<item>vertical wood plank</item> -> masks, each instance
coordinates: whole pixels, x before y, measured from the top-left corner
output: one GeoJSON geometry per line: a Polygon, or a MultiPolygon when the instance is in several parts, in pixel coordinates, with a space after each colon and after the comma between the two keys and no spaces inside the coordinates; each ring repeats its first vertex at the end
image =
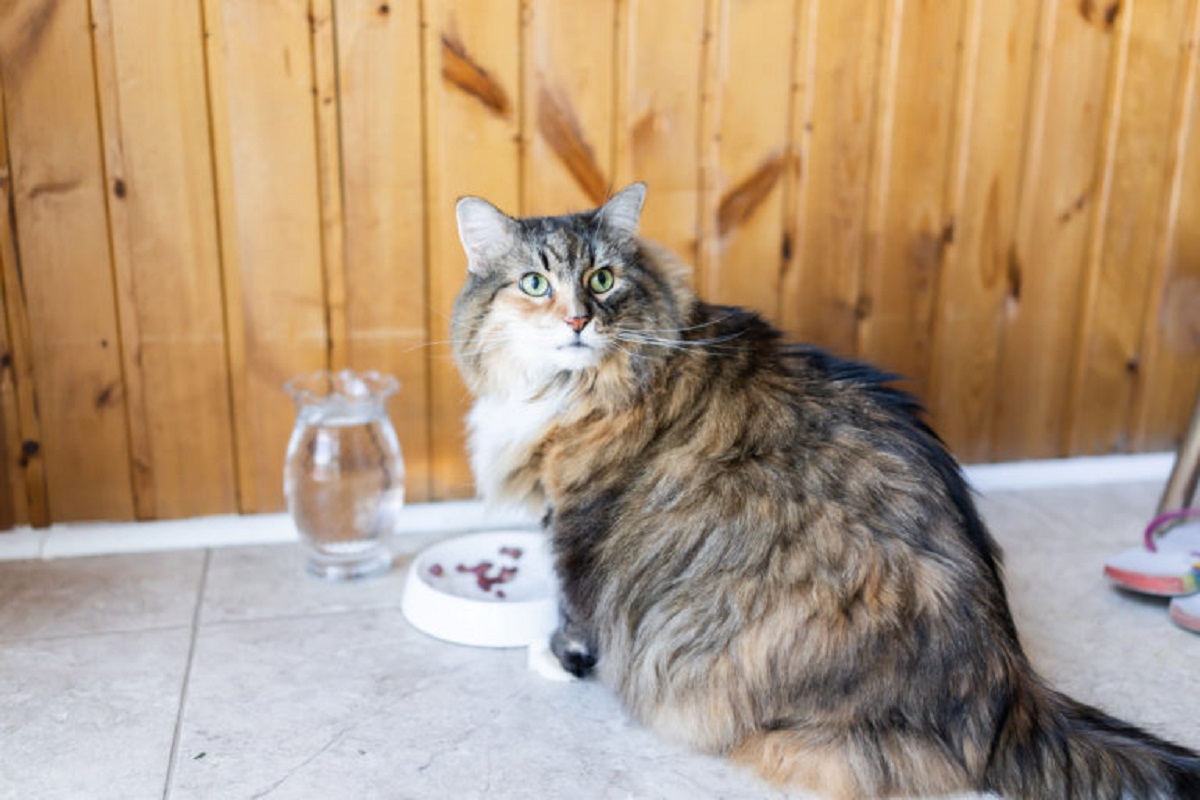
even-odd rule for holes
{"type": "Polygon", "coordinates": [[[893,26],[894,65],[889,69],[888,110],[882,118],[877,164],[875,218],[870,226],[863,278],[863,300],[858,317],[858,354],[904,377],[910,390],[923,398],[927,394],[932,344],[935,302],[946,250],[954,235],[953,211],[948,204],[951,183],[960,31],[963,3],[940,0],[909,0],[898,7],[893,26]]]}
{"type": "Polygon", "coordinates": [[[348,367],[347,298],[340,115],[338,35],[335,24],[333,0],[309,0],[308,16],[312,39],[311,46],[320,218],[321,257],[324,279],[324,299],[327,329],[328,362],[331,369],[339,370],[348,367]]]}
{"type": "Polygon", "coordinates": [[[103,0],[92,0],[90,9],[97,98],[103,144],[103,185],[107,187],[107,213],[118,324],[126,417],[127,421],[134,513],[139,520],[153,518],[155,513],[153,459],[150,452],[140,348],[141,340],[136,304],[131,249],[130,221],[125,200],[127,193],[118,94],[114,33],[109,4],[103,0]]]}
{"type": "Polygon", "coordinates": [[[201,20],[198,8],[183,4],[159,3],[144,8],[110,0],[93,0],[100,109],[103,122],[110,225],[120,318],[137,517],[144,519],[226,513],[235,510],[233,453],[210,142],[207,117],[201,20]]]}
{"type": "Polygon", "coordinates": [[[583,4],[565,4],[551,0],[526,0],[522,17],[524,64],[524,141],[521,213],[529,215],[557,214],[601,205],[611,192],[613,119],[613,30],[615,15],[615,0],[604,0],[583,4]]]}
{"type": "Polygon", "coordinates": [[[1165,213],[1161,276],[1151,291],[1151,305],[1145,317],[1143,373],[1144,379],[1134,400],[1133,439],[1136,450],[1176,450],[1200,389],[1200,234],[1200,98],[1200,2],[1193,8],[1184,51],[1185,77],[1181,86],[1182,101],[1178,121],[1170,194],[1165,213]]]}
{"type": "Polygon", "coordinates": [[[689,0],[622,0],[618,8],[616,117],[618,129],[614,144],[615,184],[622,186],[637,179],[648,183],[648,195],[641,223],[641,234],[667,247],[687,263],[696,264],[700,201],[700,138],[701,76],[706,33],[706,3],[689,0]]]}
{"type": "MultiPolygon", "coordinates": [[[[7,365],[0,372],[0,534],[28,521],[28,514],[25,475],[19,467],[21,436],[19,416],[17,410],[16,394],[11,366],[11,350],[6,326],[0,326],[0,351],[8,357],[7,365]]],[[[3,302],[3,287],[0,283],[0,302],[3,302]]]]}
{"type": "Polygon", "coordinates": [[[999,459],[1053,457],[1064,455],[1069,422],[1067,415],[1072,360],[1086,281],[1088,243],[1102,177],[1103,139],[1115,18],[1097,4],[1080,4],[1051,0],[1047,3],[1040,45],[1045,57],[1039,61],[1039,87],[1019,208],[1014,254],[1007,269],[1008,294],[993,434],[993,456],[999,459]]]}
{"type": "Polygon", "coordinates": [[[754,0],[750,2],[721,3],[721,25],[715,33],[716,80],[712,106],[715,159],[712,194],[704,211],[714,235],[712,257],[705,259],[702,285],[711,300],[752,308],[777,321],[779,313],[779,284],[783,269],[784,187],[793,168],[790,134],[795,0],[754,0]]]}
{"type": "MultiPolygon", "coordinates": [[[[29,521],[26,474],[20,467],[22,437],[13,365],[13,349],[7,324],[0,326],[0,411],[0,533],[18,525],[29,521]]],[[[0,153],[0,168],[4,176],[4,187],[0,197],[0,213],[7,204],[7,170],[5,157],[0,153]]],[[[12,253],[11,243],[0,245],[0,270],[2,270],[7,254],[12,253]]],[[[0,280],[0,308],[7,310],[6,293],[0,280]]],[[[4,225],[0,230],[0,239],[9,238],[4,225]]],[[[0,132],[0,143],[4,138],[0,132]]]]}
{"type": "Polygon", "coordinates": [[[403,385],[389,407],[406,462],[406,499],[418,502],[430,499],[429,390],[426,337],[428,320],[424,201],[420,5],[412,1],[337,5],[336,10],[345,261],[347,359],[351,368],[380,370],[397,376],[403,385]]]}
{"type": "MultiPolygon", "coordinates": [[[[28,318],[16,253],[16,232],[14,226],[12,171],[9,164],[9,145],[4,115],[0,114],[0,294],[3,298],[4,318],[2,354],[0,358],[0,406],[3,410],[3,429],[4,441],[0,456],[5,462],[0,492],[9,491],[11,513],[7,526],[25,523],[42,526],[50,524],[42,459],[29,457],[24,451],[23,442],[40,440],[31,362],[28,318]]],[[[3,77],[0,73],[0,108],[5,107],[3,77]]]]}
{"type": "Polygon", "coordinates": [[[698,74],[700,89],[698,112],[698,209],[693,282],[702,297],[711,297],[711,283],[721,256],[714,215],[709,211],[718,200],[719,146],[717,102],[720,93],[722,36],[727,21],[729,0],[707,0],[704,4],[703,35],[698,74]]]}
{"type": "MultiPolygon", "coordinates": [[[[424,7],[426,194],[428,207],[429,337],[432,342],[446,342],[454,297],[464,281],[466,265],[457,234],[454,212],[456,197],[468,194],[484,197],[511,214],[519,211],[521,117],[520,69],[520,6],[517,0],[426,0],[424,7]]],[[[448,345],[433,345],[430,357],[430,415],[432,493],[437,498],[463,497],[471,492],[471,475],[465,456],[463,420],[470,401],[454,366],[448,345]]]]}
{"type": "Polygon", "coordinates": [[[807,115],[795,129],[801,143],[796,147],[803,155],[797,192],[804,200],[796,204],[798,218],[795,222],[794,260],[782,283],[780,319],[790,335],[828,347],[842,355],[854,355],[872,154],[877,120],[876,103],[884,4],[871,2],[863,5],[825,0],[811,0],[804,14],[811,54],[803,61],[807,115]]]}
{"type": "Polygon", "coordinates": [[[565,4],[542,0],[389,0],[382,2],[222,0],[142,4],[116,0],[11,1],[0,18],[0,274],[7,326],[0,333],[0,529],[21,521],[177,516],[280,508],[280,465],[294,411],[279,387],[290,376],[328,365],[391,371],[405,384],[391,411],[408,460],[410,500],[463,496],[471,491],[461,432],[468,401],[444,340],[465,263],[453,224],[454,199],[479,193],[512,213],[555,213],[594,205],[632,179],[650,184],[642,231],[696,265],[699,288],[710,298],[765,310],[791,334],[911,375],[941,434],[964,461],[1173,448],[1200,384],[1199,133],[1198,0],[1125,0],[1118,4],[1067,0],[842,2],[834,0],[618,0],[565,4]]]}
{"type": "Polygon", "coordinates": [[[1127,67],[1111,112],[1120,115],[1113,127],[1110,191],[1094,240],[1095,278],[1094,300],[1084,321],[1071,410],[1071,454],[1117,453],[1128,449],[1133,399],[1141,376],[1144,318],[1157,271],[1163,267],[1161,252],[1165,226],[1161,224],[1169,198],[1180,105],[1183,100],[1184,56],[1193,0],[1126,3],[1119,21],[1128,37],[1127,67]]]}
{"type": "Polygon", "coordinates": [[[1006,272],[1012,243],[1025,137],[1038,6],[1035,2],[1004,3],[973,0],[964,14],[964,67],[960,73],[959,130],[952,206],[955,212],[941,279],[935,326],[928,399],[932,422],[954,453],[965,462],[989,460],[1001,330],[1007,293],[1006,272]]]}
{"type": "Polygon", "coordinates": [[[281,386],[290,377],[326,367],[328,346],[323,274],[310,28],[305,4],[272,4],[243,0],[205,0],[210,102],[229,346],[230,374],[238,463],[240,509],[248,513],[282,508],[282,464],[294,411],[281,386]]]}
{"type": "Polygon", "coordinates": [[[128,439],[107,225],[87,0],[66,0],[54,4],[32,1],[12,3],[0,17],[0,69],[4,77],[19,261],[15,264],[28,318],[41,439],[27,442],[28,458],[44,458],[51,519],[55,521],[132,518],[133,510],[128,439]]]}

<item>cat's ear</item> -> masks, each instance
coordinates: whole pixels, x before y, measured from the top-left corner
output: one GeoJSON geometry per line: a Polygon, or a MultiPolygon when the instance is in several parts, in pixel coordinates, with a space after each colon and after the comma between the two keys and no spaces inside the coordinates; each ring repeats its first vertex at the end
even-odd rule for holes
{"type": "Polygon", "coordinates": [[[646,184],[638,182],[630,185],[615,194],[600,208],[599,213],[601,219],[608,227],[630,236],[637,234],[641,213],[647,190],[646,184]]]}
{"type": "Polygon", "coordinates": [[[468,269],[477,274],[483,272],[488,261],[502,255],[510,249],[516,234],[516,227],[514,221],[490,203],[480,198],[468,196],[459,199],[456,205],[456,215],[460,239],[468,258],[468,269]]]}

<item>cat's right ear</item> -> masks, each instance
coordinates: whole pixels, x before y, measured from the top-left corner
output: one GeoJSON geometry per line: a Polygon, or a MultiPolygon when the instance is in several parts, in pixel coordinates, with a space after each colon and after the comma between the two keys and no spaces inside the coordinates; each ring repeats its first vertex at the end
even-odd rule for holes
{"type": "Polygon", "coordinates": [[[468,196],[459,199],[456,205],[456,214],[459,236],[468,259],[468,270],[479,275],[485,271],[487,262],[504,254],[511,246],[516,232],[514,221],[490,203],[480,198],[468,196]]]}
{"type": "Polygon", "coordinates": [[[640,218],[646,195],[646,183],[636,182],[624,188],[611,197],[599,210],[600,219],[612,229],[631,237],[637,234],[640,218]]]}

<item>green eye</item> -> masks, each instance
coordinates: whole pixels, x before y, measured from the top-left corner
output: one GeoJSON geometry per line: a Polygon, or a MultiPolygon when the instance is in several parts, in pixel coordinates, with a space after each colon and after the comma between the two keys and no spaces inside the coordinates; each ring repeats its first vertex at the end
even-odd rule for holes
{"type": "Polygon", "coordinates": [[[532,272],[526,274],[521,277],[518,284],[520,289],[528,295],[535,297],[539,297],[547,295],[550,289],[550,284],[547,278],[539,273],[532,272]]]}
{"type": "Polygon", "coordinates": [[[613,286],[615,282],[615,278],[610,268],[600,268],[591,274],[588,280],[588,286],[595,294],[602,294],[610,290],[613,286]]]}

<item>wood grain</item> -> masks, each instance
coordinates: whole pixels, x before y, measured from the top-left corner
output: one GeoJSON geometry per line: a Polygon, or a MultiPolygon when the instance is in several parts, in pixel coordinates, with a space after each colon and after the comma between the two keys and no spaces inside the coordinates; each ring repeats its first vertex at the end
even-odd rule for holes
{"type": "Polygon", "coordinates": [[[1193,3],[1183,52],[1184,78],[1181,84],[1181,106],[1175,129],[1174,167],[1171,172],[1169,197],[1164,210],[1162,264],[1152,288],[1143,323],[1144,354],[1143,381],[1135,398],[1132,428],[1133,448],[1156,450],[1177,448],[1194,403],[1200,398],[1200,234],[1200,97],[1200,4],[1193,3]]]}
{"type": "Polygon", "coordinates": [[[593,206],[634,179],[650,187],[640,229],[695,267],[695,284],[709,299],[759,308],[795,337],[905,373],[956,454],[968,462],[1173,448],[1200,385],[1200,154],[1200,0],[902,0],[600,0],[591,4],[527,0],[201,0],[146,5],[132,0],[6,0],[0,19],[0,281],[5,316],[0,353],[0,527],[86,519],[156,518],[281,509],[280,466],[295,412],[280,387],[288,377],[327,366],[390,371],[404,383],[390,410],[407,458],[410,500],[458,498],[473,493],[462,437],[468,399],[450,357],[448,319],[466,267],[453,221],[456,198],[482,194],[510,213],[553,214],[593,206]]]}
{"type": "Polygon", "coordinates": [[[235,512],[236,508],[231,421],[217,232],[200,18],[195,9],[175,4],[156,4],[144,9],[111,0],[92,0],[100,107],[103,123],[108,212],[117,290],[136,514],[143,519],[235,512]]]}
{"type": "Polygon", "coordinates": [[[447,30],[440,36],[441,52],[441,73],[444,80],[462,91],[475,97],[483,106],[501,117],[509,115],[512,109],[508,94],[502,83],[498,82],[486,68],[476,61],[454,30],[447,30]]]}
{"type": "Polygon", "coordinates": [[[954,177],[951,191],[952,227],[946,241],[936,310],[927,401],[937,430],[960,458],[972,462],[989,461],[1002,328],[1009,287],[1006,280],[1014,239],[1016,206],[1026,139],[1032,59],[1038,16],[1034,3],[993,3],[986,0],[972,0],[963,14],[964,63],[960,73],[954,177]]]}
{"type": "Polygon", "coordinates": [[[207,57],[226,311],[229,322],[229,357],[241,510],[247,513],[282,509],[282,466],[295,411],[281,387],[290,377],[327,367],[329,350],[321,237],[322,224],[319,188],[310,27],[307,9],[297,4],[277,5],[244,0],[206,0],[207,57]]]}
{"type": "Polygon", "coordinates": [[[140,366],[142,336],[139,329],[129,211],[127,173],[123,151],[123,137],[116,61],[117,57],[110,4],[102,0],[92,0],[90,14],[93,24],[93,44],[96,91],[104,147],[103,164],[108,222],[121,358],[134,508],[135,516],[140,519],[153,519],[155,514],[153,459],[150,450],[150,432],[146,422],[147,415],[144,377],[140,366]]]}
{"type": "Polygon", "coordinates": [[[520,79],[520,6],[517,0],[430,0],[425,7],[425,83],[426,199],[428,218],[428,263],[430,406],[431,459],[430,474],[433,495],[442,498],[470,496],[474,488],[465,455],[463,424],[470,401],[455,369],[447,341],[453,301],[465,277],[466,263],[457,234],[454,205],[459,195],[484,196],[508,213],[519,213],[520,187],[521,109],[518,105],[520,79]],[[453,69],[447,70],[447,58],[468,61],[487,79],[488,92],[477,91],[477,82],[464,83],[453,69]],[[457,43],[453,51],[442,45],[447,40],[457,43]],[[502,96],[508,99],[503,104],[490,99],[502,96]]]}
{"type": "Polygon", "coordinates": [[[616,101],[618,128],[614,143],[615,185],[623,186],[638,179],[649,185],[640,231],[672,250],[686,262],[695,266],[698,250],[701,177],[700,139],[701,85],[707,24],[705,3],[688,0],[624,0],[618,6],[616,101]]]}
{"type": "Polygon", "coordinates": [[[341,174],[344,222],[347,364],[356,369],[374,369],[398,376],[402,387],[388,406],[406,461],[406,498],[418,502],[430,499],[431,458],[427,331],[428,322],[423,161],[421,42],[419,8],[416,3],[339,4],[336,9],[341,174]]]}
{"type": "Polygon", "coordinates": [[[890,25],[889,52],[881,84],[884,89],[875,156],[875,173],[857,329],[857,354],[903,377],[909,390],[926,397],[932,347],[934,311],[946,253],[954,239],[954,209],[949,205],[956,118],[954,114],[959,71],[959,42],[963,3],[930,1],[904,3],[890,25]]]}
{"type": "Polygon", "coordinates": [[[1076,357],[1070,409],[1072,454],[1100,454],[1125,451],[1128,447],[1128,421],[1142,372],[1143,320],[1149,295],[1164,264],[1159,256],[1166,229],[1162,222],[1169,199],[1177,125],[1186,75],[1183,61],[1193,1],[1171,0],[1167,2],[1129,2],[1114,22],[1123,36],[1121,80],[1112,109],[1105,204],[1093,237],[1090,301],[1080,325],[1080,351],[1076,357]]]}
{"type": "Polygon", "coordinates": [[[327,359],[330,369],[338,370],[348,368],[347,281],[345,251],[345,221],[343,209],[343,168],[341,151],[338,34],[335,25],[333,0],[309,0],[308,18],[310,27],[319,202],[321,223],[320,229],[321,259],[324,282],[324,298],[327,332],[327,359]]]}
{"type": "Polygon", "coordinates": [[[767,2],[720,4],[720,26],[715,32],[715,81],[711,114],[713,183],[704,210],[713,239],[701,262],[704,290],[712,301],[752,307],[776,321],[779,317],[779,284],[783,270],[781,251],[785,228],[784,187],[791,173],[791,112],[795,17],[795,0],[771,0],[767,2]],[[756,86],[754,94],[744,91],[747,84],[756,86]]]}
{"type": "MultiPolygon", "coordinates": [[[[0,492],[7,491],[8,496],[4,503],[6,518],[1,522],[8,527],[25,523],[44,527],[50,522],[43,461],[26,455],[24,443],[41,441],[33,388],[30,334],[27,313],[16,252],[16,232],[14,224],[12,171],[8,159],[9,151],[6,124],[0,114],[0,286],[6,324],[3,328],[3,353],[0,357],[0,405],[2,409],[4,442],[0,454],[4,462],[0,492]]],[[[0,81],[0,107],[5,107],[3,85],[0,81]]]]}
{"type": "Polygon", "coordinates": [[[1006,303],[1006,322],[1001,339],[1002,355],[998,375],[992,454],[997,459],[1065,456],[1069,425],[1067,404],[1072,362],[1087,279],[1089,240],[1101,190],[1110,60],[1114,53],[1114,28],[1089,16],[1074,2],[1049,2],[1045,7],[1036,77],[1036,104],[1028,137],[1032,149],[1025,166],[1013,257],[1008,264],[1009,297],[1006,303]]]}
{"type": "Polygon", "coordinates": [[[584,4],[565,4],[548,0],[526,0],[522,14],[524,66],[524,142],[521,212],[529,215],[556,214],[597,206],[612,192],[612,141],[614,134],[614,102],[613,35],[615,19],[615,2],[607,0],[584,4]]]}
{"type": "Polygon", "coordinates": [[[100,133],[91,50],[89,11],[86,0],[62,0],[52,3],[30,1],[11,3],[0,17],[0,68],[3,72],[18,259],[14,264],[29,331],[31,370],[40,437],[23,443],[26,460],[41,460],[45,470],[49,515],[54,521],[132,517],[134,511],[124,387],[106,211],[100,133]]]}
{"type": "Polygon", "coordinates": [[[802,143],[795,147],[801,156],[795,236],[791,245],[796,259],[783,280],[780,321],[794,337],[820,344],[844,356],[855,355],[872,158],[878,126],[877,92],[881,63],[880,43],[883,30],[883,4],[872,3],[861,5],[825,0],[812,0],[804,15],[808,55],[798,73],[805,95],[802,106],[807,112],[793,129],[802,143]]]}
{"type": "MultiPolygon", "coordinates": [[[[0,453],[3,457],[0,467],[0,530],[6,530],[28,522],[27,494],[24,473],[19,467],[21,439],[20,422],[12,377],[10,368],[6,368],[0,375],[0,453]]],[[[0,326],[0,346],[6,354],[11,352],[6,329],[0,326]]]]}

